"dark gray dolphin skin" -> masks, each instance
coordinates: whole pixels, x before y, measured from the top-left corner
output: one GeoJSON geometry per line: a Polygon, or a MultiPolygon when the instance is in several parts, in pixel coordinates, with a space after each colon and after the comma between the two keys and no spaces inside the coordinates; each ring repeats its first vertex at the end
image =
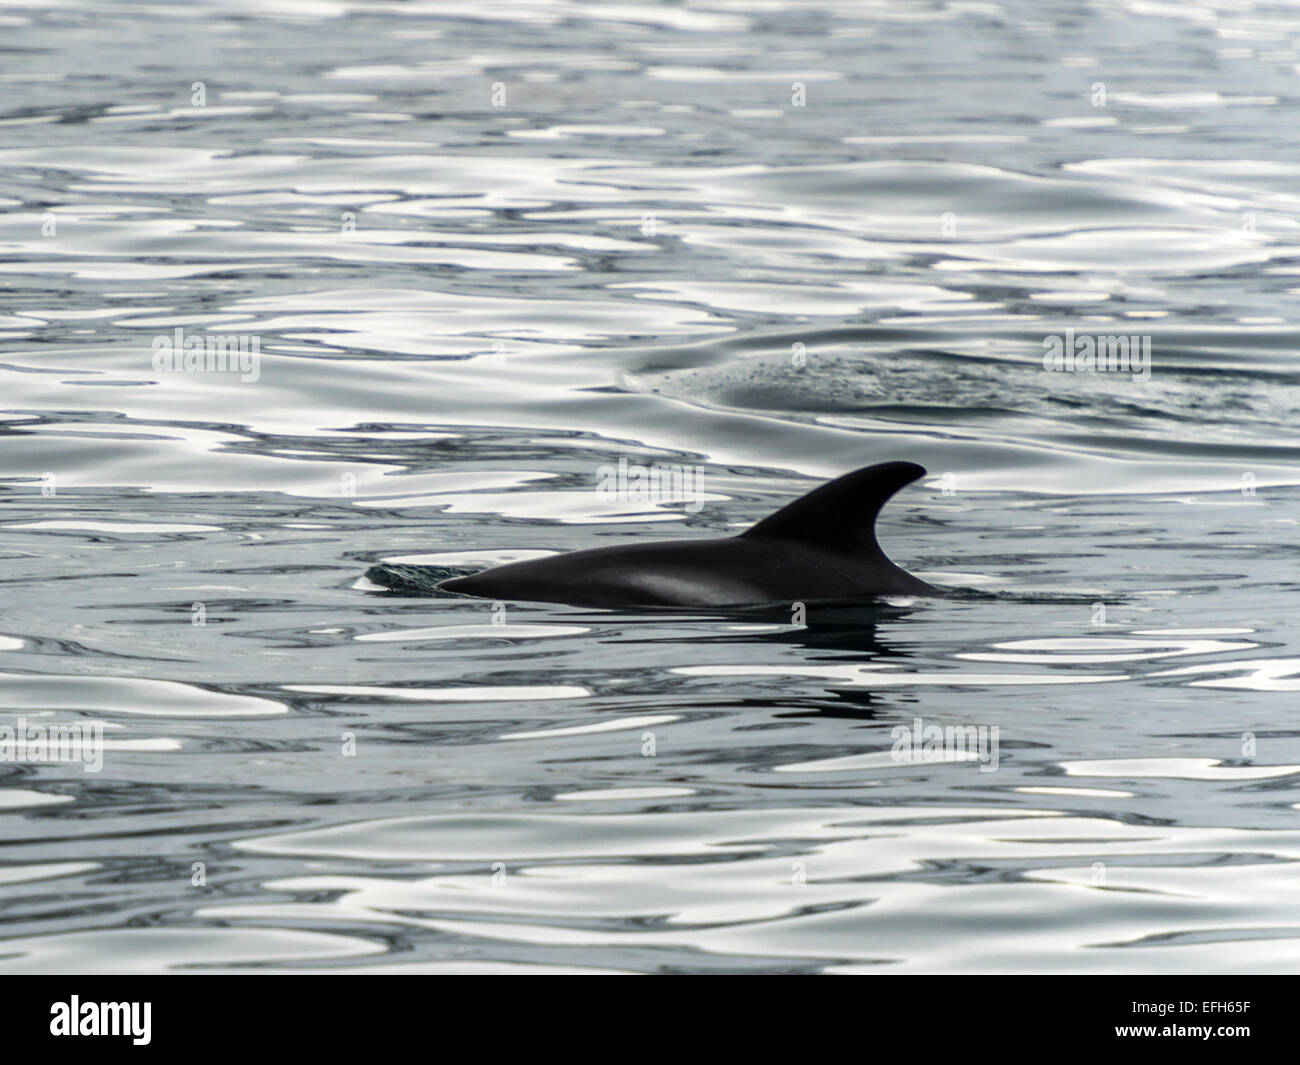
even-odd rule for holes
{"type": "Polygon", "coordinates": [[[738,536],[712,539],[679,540],[589,549],[495,567],[474,575],[446,579],[437,586],[440,590],[498,600],[517,600],[601,607],[739,608],[797,602],[842,600],[883,595],[941,595],[940,591],[901,570],[884,555],[875,537],[874,524],[881,507],[899,489],[925,475],[925,468],[911,462],[890,462],[863,468],[835,479],[797,499],[738,536]]]}

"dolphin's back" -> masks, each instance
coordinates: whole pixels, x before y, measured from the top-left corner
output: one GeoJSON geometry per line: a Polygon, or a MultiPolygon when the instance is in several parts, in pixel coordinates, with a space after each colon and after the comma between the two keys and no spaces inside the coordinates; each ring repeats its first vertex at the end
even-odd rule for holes
{"type": "MultiPolygon", "coordinates": [[[[781,581],[781,571],[791,569],[788,553],[766,543],[747,543],[736,537],[721,539],[673,541],[590,549],[500,566],[475,575],[443,581],[441,589],[482,597],[598,606],[639,605],[686,607],[736,605],[773,602],[788,598],[780,592],[809,586],[804,578],[781,581]],[[754,580],[757,573],[766,575],[761,590],[754,580]]],[[[818,586],[842,586],[836,575],[827,572],[818,586]]],[[[808,577],[807,565],[799,567],[803,577],[808,577]]]]}

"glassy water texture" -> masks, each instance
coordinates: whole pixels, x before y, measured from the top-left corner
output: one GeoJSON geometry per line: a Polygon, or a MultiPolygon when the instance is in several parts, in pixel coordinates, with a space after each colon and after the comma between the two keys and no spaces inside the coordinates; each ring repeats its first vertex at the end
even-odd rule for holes
{"type": "Polygon", "coordinates": [[[0,726],[102,722],[102,768],[0,761],[0,971],[1291,972],[1300,964],[1296,590],[1300,479],[1295,302],[1300,285],[1299,12],[1293,5],[1207,3],[403,4],[273,0],[251,4],[13,4],[0,8],[0,432],[0,726]],[[386,595],[359,579],[378,560],[477,566],[569,548],[735,531],[833,474],[903,457],[932,471],[885,510],[880,536],[898,562],[961,597],[881,605],[835,624],[769,624],[386,595]],[[695,497],[611,498],[596,491],[599,469],[620,462],[697,467],[705,490],[695,497]],[[1128,372],[1049,372],[1042,363],[1049,337],[1128,337],[1151,361],[1128,372]],[[166,363],[168,344],[224,335],[258,348],[242,369],[166,363]],[[965,753],[924,745],[928,727],[972,729],[985,746],[965,753]]]}

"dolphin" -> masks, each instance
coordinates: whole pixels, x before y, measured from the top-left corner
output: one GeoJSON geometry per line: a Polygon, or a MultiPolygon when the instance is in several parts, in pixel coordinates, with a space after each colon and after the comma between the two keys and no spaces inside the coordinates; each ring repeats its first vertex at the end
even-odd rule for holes
{"type": "Polygon", "coordinates": [[[746,608],[814,601],[839,601],[884,595],[937,596],[944,593],[899,568],[885,556],[875,537],[874,523],[883,504],[900,489],[926,474],[925,468],[912,462],[888,462],[859,469],[829,482],[800,497],[737,536],[668,541],[595,548],[497,566],[472,575],[443,580],[435,586],[441,591],[491,599],[542,602],[591,607],[746,608]]]}

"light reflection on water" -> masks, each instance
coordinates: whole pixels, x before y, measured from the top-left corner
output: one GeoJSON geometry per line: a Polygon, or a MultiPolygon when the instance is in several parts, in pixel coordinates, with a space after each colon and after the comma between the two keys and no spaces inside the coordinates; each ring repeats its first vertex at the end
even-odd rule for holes
{"type": "Polygon", "coordinates": [[[0,611],[0,723],[103,721],[104,769],[0,762],[0,971],[312,970],[385,971],[1295,971],[1300,739],[1283,696],[1300,686],[1292,613],[1298,485],[1294,301],[1300,264],[1293,80],[1300,16],[1238,4],[1136,12],[1121,4],[880,5],[822,2],[811,8],[556,4],[489,6],[267,3],[231,15],[217,6],[8,8],[0,128],[0,231],[4,604],[0,611]],[[979,591],[790,624],[391,596],[361,578],[372,562],[473,567],[603,544],[734,532],[825,477],[894,457],[924,462],[932,476],[889,505],[880,532],[889,553],[932,583],[979,591]],[[1065,332],[1152,337],[1152,376],[1044,373],[1042,338],[1065,332]],[[150,344],[175,331],[260,338],[258,377],[156,370],[150,344]],[[703,504],[600,495],[597,469],[618,459],[700,467],[703,504]],[[917,723],[998,730],[997,767],[960,753],[897,759],[894,730],[917,723]]]}

